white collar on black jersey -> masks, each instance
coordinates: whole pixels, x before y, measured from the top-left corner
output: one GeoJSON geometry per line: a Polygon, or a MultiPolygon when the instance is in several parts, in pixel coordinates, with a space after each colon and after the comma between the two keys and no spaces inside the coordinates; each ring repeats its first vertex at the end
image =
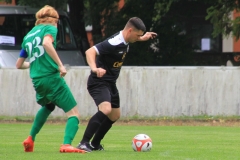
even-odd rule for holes
{"type": "MultiPolygon", "coordinates": [[[[123,44],[128,45],[128,42],[127,44],[123,36],[122,31],[120,31],[119,34],[118,34],[115,36],[109,39],[108,40],[109,43],[114,46],[118,45],[122,43],[125,43],[123,44]]],[[[97,55],[99,55],[99,51],[97,47],[95,46],[93,46],[97,53],[97,55]]]]}
{"type": "Polygon", "coordinates": [[[111,45],[115,46],[116,45],[120,45],[118,44],[125,43],[123,44],[128,45],[128,42],[127,44],[123,36],[122,31],[120,31],[119,34],[118,34],[115,36],[109,39],[108,41],[111,45]]]}
{"type": "Polygon", "coordinates": [[[129,44],[127,43],[126,43],[125,39],[124,39],[122,31],[121,30],[119,34],[121,38],[125,45],[129,44]]]}

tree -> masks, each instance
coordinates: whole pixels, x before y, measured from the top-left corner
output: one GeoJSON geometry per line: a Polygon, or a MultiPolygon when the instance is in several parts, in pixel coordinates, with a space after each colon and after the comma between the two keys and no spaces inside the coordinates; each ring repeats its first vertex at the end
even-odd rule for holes
{"type": "Polygon", "coordinates": [[[111,26],[107,24],[109,22],[114,19],[116,19],[114,17],[117,10],[117,4],[119,0],[84,0],[84,2],[86,9],[84,15],[84,20],[86,25],[92,25],[93,27],[92,33],[93,35],[93,39],[95,43],[99,42],[104,39],[104,37],[103,33],[106,33],[107,29],[106,30],[106,26],[111,26]]]}
{"type": "MultiPolygon", "coordinates": [[[[152,31],[157,32],[159,36],[156,40],[152,40],[145,42],[138,42],[131,45],[128,55],[123,65],[142,65],[146,66],[155,65],[192,65],[196,64],[194,61],[194,47],[191,43],[194,36],[191,30],[191,26],[189,22],[192,18],[193,14],[198,7],[197,1],[202,5],[202,1],[207,1],[203,3],[208,3],[208,0],[197,0],[193,1],[185,0],[153,0],[149,1],[143,0],[125,0],[125,5],[119,12],[116,8],[116,0],[107,1],[85,0],[88,4],[89,12],[87,14],[93,25],[94,30],[93,32],[95,44],[118,31],[123,29],[128,19],[135,16],[140,17],[144,22],[148,31],[152,31]],[[187,30],[187,35],[183,32],[187,30]],[[104,31],[104,36],[102,36],[102,31],[104,31]],[[194,7],[190,6],[194,4],[194,7]]],[[[201,14],[206,15],[206,6],[202,12],[201,14]]],[[[201,20],[206,20],[203,15],[201,20]]]]}
{"type": "MultiPolygon", "coordinates": [[[[89,5],[90,11],[89,15],[91,18],[94,30],[93,34],[94,36],[94,42],[96,43],[103,40],[113,34],[123,29],[126,23],[130,17],[137,16],[141,18],[145,23],[148,31],[152,27],[153,8],[156,0],[149,1],[143,0],[125,0],[125,6],[120,10],[118,10],[117,5],[118,0],[104,1],[93,0],[89,0],[90,4],[89,5]],[[102,30],[104,34],[102,36],[102,30]]],[[[149,50],[150,42],[135,44],[130,47],[130,51],[124,63],[126,65],[147,65],[152,64],[153,58],[148,51],[149,50]]]]}
{"type": "Polygon", "coordinates": [[[240,37],[240,17],[235,18],[237,19],[232,20],[230,15],[234,10],[239,13],[240,9],[240,0],[214,0],[215,3],[210,7],[208,8],[207,12],[208,14],[206,18],[207,19],[211,20],[212,24],[214,25],[214,29],[213,34],[215,37],[221,34],[228,36],[232,33],[233,36],[237,38],[236,39],[237,41],[240,37]]]}
{"type": "Polygon", "coordinates": [[[39,8],[45,6],[47,4],[54,7],[54,8],[59,9],[63,9],[64,7],[65,5],[66,7],[67,0],[40,0],[42,1],[36,0],[18,0],[17,3],[17,4],[22,5],[27,5],[32,7],[39,8]]]}
{"type": "MultiPolygon", "coordinates": [[[[157,8],[166,8],[164,12],[157,17],[154,24],[153,29],[155,31],[159,34],[160,38],[158,39],[159,43],[155,43],[158,52],[155,53],[155,65],[174,65],[178,66],[185,65],[183,66],[200,65],[204,63],[199,63],[199,59],[195,60],[196,50],[201,50],[201,41],[200,37],[209,36],[212,42],[217,41],[221,41],[218,36],[215,38],[211,36],[212,29],[211,25],[209,21],[205,20],[206,13],[207,8],[211,5],[212,2],[202,0],[200,1],[177,0],[167,3],[163,3],[158,0],[157,8]],[[205,25],[209,28],[204,28],[205,25]]],[[[220,46],[215,46],[215,53],[220,46]]]]}
{"type": "MultiPolygon", "coordinates": [[[[29,4],[32,6],[50,3],[54,6],[60,7],[65,5],[68,1],[70,10],[70,16],[74,28],[74,32],[80,35],[78,39],[86,39],[85,26],[90,25],[94,26],[92,31],[94,43],[98,43],[116,32],[123,29],[128,19],[135,16],[140,17],[144,22],[148,31],[154,31],[159,35],[157,39],[144,42],[140,42],[132,44],[124,65],[143,65],[147,66],[152,65],[201,65],[195,62],[194,58],[195,50],[199,50],[200,46],[200,33],[204,36],[210,32],[213,32],[214,37],[209,37],[216,44],[216,48],[220,48],[221,34],[227,35],[232,31],[235,36],[239,39],[240,33],[239,18],[233,21],[229,19],[229,15],[234,9],[238,11],[239,9],[239,0],[235,1],[227,0],[155,0],[148,1],[144,0],[125,0],[125,4],[123,8],[119,10],[117,5],[120,0],[80,0],[45,0],[41,1],[31,0],[19,0],[19,3],[24,4],[29,4]],[[204,28],[197,24],[200,22],[208,24],[208,28],[204,28]],[[199,41],[197,45],[195,45],[195,41],[199,41]],[[212,27],[210,21],[211,21],[214,27],[212,27]]],[[[88,48],[88,45],[83,44],[84,48],[88,48]]]]}

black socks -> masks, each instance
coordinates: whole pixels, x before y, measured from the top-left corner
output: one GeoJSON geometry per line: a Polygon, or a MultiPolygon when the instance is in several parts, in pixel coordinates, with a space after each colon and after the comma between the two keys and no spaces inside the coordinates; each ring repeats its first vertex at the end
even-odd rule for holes
{"type": "Polygon", "coordinates": [[[83,137],[81,141],[81,143],[89,142],[92,138],[93,136],[96,132],[101,124],[107,117],[105,114],[100,111],[98,111],[89,121],[89,122],[85,131],[83,137]]]}
{"type": "Polygon", "coordinates": [[[91,145],[96,147],[100,145],[101,140],[103,139],[105,135],[109,130],[112,126],[112,124],[116,121],[112,122],[114,121],[111,121],[108,117],[104,119],[104,120],[95,134],[95,135],[91,143],[91,145]]]}

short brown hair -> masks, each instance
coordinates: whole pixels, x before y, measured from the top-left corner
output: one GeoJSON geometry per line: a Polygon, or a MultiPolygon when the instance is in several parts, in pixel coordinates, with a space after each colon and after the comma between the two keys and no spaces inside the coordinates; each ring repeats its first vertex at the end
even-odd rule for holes
{"type": "Polygon", "coordinates": [[[36,25],[43,23],[51,23],[58,22],[59,16],[57,11],[52,7],[48,5],[46,5],[38,11],[35,16],[36,18],[35,26],[36,25]]]}
{"type": "Polygon", "coordinates": [[[146,31],[146,29],[145,25],[141,19],[137,17],[133,17],[129,19],[125,27],[128,28],[133,27],[137,29],[138,30],[140,30],[144,32],[146,31]]]}

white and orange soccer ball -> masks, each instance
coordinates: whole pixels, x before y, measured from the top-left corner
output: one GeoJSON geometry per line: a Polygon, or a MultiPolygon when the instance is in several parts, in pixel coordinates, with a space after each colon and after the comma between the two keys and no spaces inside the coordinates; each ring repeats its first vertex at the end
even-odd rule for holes
{"type": "Polygon", "coordinates": [[[150,151],[152,147],[152,141],[150,137],[148,135],[144,134],[139,134],[135,136],[132,140],[132,147],[134,151],[143,152],[150,151]]]}

